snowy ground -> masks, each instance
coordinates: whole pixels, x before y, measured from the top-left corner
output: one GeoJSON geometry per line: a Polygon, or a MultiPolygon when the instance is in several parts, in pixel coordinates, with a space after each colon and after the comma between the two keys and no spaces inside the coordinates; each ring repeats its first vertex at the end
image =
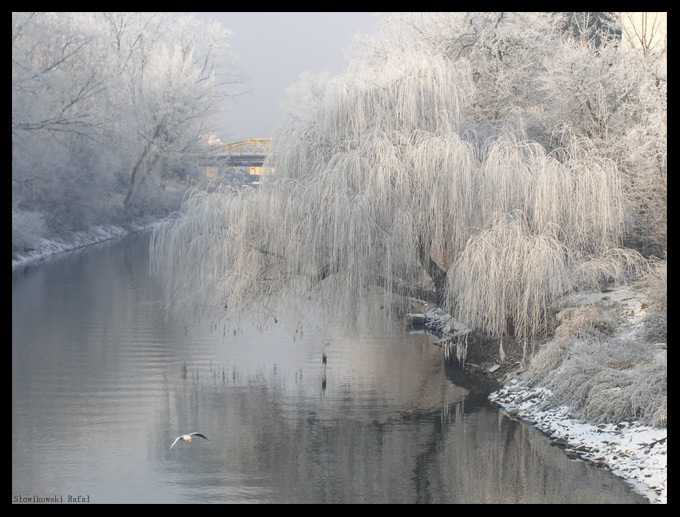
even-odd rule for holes
{"type": "MultiPolygon", "coordinates": [[[[616,475],[625,479],[635,491],[645,496],[653,503],[667,503],[667,430],[640,425],[634,422],[622,422],[615,424],[590,424],[569,417],[569,407],[551,407],[551,391],[541,386],[529,387],[521,383],[521,376],[517,372],[504,382],[504,387],[489,396],[490,400],[498,405],[512,418],[517,418],[531,423],[555,441],[563,446],[570,457],[583,459],[609,469],[616,475]]],[[[604,293],[580,293],[572,296],[571,302],[588,303],[606,297],[621,304],[628,317],[619,331],[635,334],[640,327],[645,311],[645,304],[641,302],[638,292],[627,287],[623,287],[604,293]]],[[[666,355],[665,342],[656,345],[658,354],[666,355]]]]}

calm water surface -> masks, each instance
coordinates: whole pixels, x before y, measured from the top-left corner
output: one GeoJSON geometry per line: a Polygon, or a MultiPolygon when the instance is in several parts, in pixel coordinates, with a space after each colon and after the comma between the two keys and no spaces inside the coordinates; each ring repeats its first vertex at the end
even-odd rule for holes
{"type": "Polygon", "coordinates": [[[506,418],[487,403],[485,395],[455,384],[455,371],[445,365],[439,348],[424,334],[350,338],[326,328],[286,326],[285,320],[262,331],[247,325],[237,334],[223,322],[165,317],[160,304],[160,286],[148,274],[148,234],[138,234],[36,263],[12,272],[12,499],[85,497],[94,503],[120,502],[391,503],[644,503],[613,475],[567,457],[533,428],[506,418]],[[193,431],[205,433],[210,441],[179,442],[171,452],[167,451],[176,435],[193,431]]]}

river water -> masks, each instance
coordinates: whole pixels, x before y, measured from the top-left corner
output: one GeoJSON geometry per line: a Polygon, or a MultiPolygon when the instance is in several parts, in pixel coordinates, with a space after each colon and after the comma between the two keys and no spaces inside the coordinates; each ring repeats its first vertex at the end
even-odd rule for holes
{"type": "Polygon", "coordinates": [[[235,332],[226,322],[164,315],[159,284],[149,274],[148,232],[49,258],[12,272],[12,502],[88,501],[98,503],[639,503],[646,501],[609,473],[568,457],[532,427],[507,418],[488,403],[484,391],[459,385],[460,372],[444,363],[441,351],[426,334],[366,335],[352,338],[313,322],[301,329],[286,325],[285,319],[262,330],[247,324],[235,332]],[[205,434],[210,440],[181,441],[168,451],[176,435],[195,431],[205,434]]]}

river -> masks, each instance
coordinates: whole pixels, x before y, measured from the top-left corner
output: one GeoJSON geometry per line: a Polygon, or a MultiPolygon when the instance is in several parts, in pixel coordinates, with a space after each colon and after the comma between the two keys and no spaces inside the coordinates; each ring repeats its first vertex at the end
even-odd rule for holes
{"type": "Polygon", "coordinates": [[[444,362],[441,351],[426,334],[383,333],[352,338],[313,322],[300,329],[281,321],[262,329],[244,323],[237,332],[225,321],[165,315],[161,303],[161,287],[149,274],[149,233],[140,233],[36,262],[12,271],[12,502],[171,503],[638,503],[647,502],[609,472],[570,458],[529,425],[509,419],[487,402],[486,393],[457,380],[461,372],[444,362]],[[208,436],[180,443],[168,450],[176,436],[195,430],[208,436]]]}

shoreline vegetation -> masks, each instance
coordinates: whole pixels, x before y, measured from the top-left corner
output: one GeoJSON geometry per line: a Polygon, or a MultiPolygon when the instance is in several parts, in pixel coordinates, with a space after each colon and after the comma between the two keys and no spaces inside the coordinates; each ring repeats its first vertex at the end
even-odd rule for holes
{"type": "Polygon", "coordinates": [[[523,358],[521,345],[507,341],[505,361],[499,361],[496,342],[471,344],[473,339],[468,329],[439,309],[429,309],[421,314],[409,314],[409,326],[421,325],[440,338],[436,343],[450,356],[454,354],[470,371],[493,378],[502,387],[489,395],[489,401],[501,408],[508,417],[529,423],[541,431],[556,445],[564,448],[568,457],[589,462],[622,478],[636,491],[653,503],[667,503],[667,379],[666,262],[658,262],[646,276],[628,284],[613,284],[598,291],[579,291],[563,298],[557,309],[558,325],[553,335],[528,359],[523,358]],[[461,347],[466,348],[467,356],[461,361],[461,347]]]}

